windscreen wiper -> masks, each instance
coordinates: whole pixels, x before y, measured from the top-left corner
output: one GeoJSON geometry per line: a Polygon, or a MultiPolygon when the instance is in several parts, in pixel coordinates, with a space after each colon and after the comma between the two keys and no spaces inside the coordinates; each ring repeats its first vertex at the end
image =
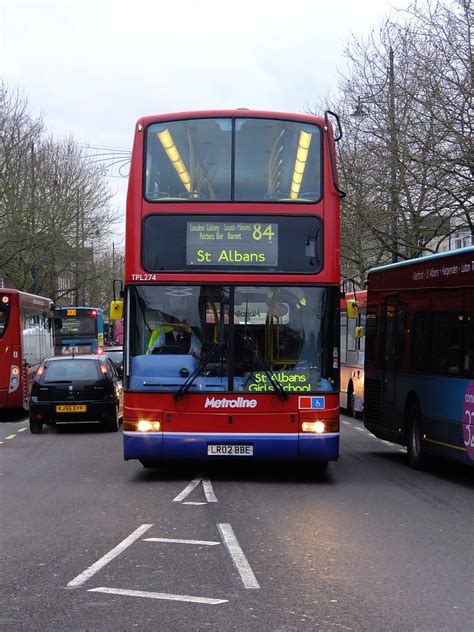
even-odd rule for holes
{"type": "Polygon", "coordinates": [[[244,328],[244,334],[243,339],[252,352],[254,358],[260,366],[260,367],[264,372],[274,389],[278,394],[281,400],[287,400],[289,397],[288,393],[285,391],[281,383],[272,374],[271,369],[264,358],[260,353],[257,345],[248,326],[248,299],[247,299],[244,328]]]}
{"type": "Polygon", "coordinates": [[[219,342],[215,342],[212,346],[204,356],[196,368],[193,372],[181,386],[178,390],[172,397],[176,400],[180,400],[183,396],[189,389],[201,371],[209,364],[211,360],[215,355],[218,349],[220,349],[223,345],[220,341],[219,342]]]}
{"type": "Polygon", "coordinates": [[[243,339],[251,351],[254,359],[255,359],[260,367],[264,372],[274,389],[282,400],[287,400],[289,396],[278,379],[275,378],[271,371],[271,369],[264,358],[259,351],[255,342],[251,335],[244,335],[243,339]]]}

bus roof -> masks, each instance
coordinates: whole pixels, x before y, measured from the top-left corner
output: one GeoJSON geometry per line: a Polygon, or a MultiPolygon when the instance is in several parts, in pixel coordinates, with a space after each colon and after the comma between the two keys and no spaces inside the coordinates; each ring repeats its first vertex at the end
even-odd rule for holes
{"type": "Polygon", "coordinates": [[[385,270],[388,270],[404,266],[414,265],[421,262],[425,263],[430,261],[439,259],[445,257],[456,256],[454,255],[470,252],[474,252],[474,245],[462,248],[428,255],[423,257],[415,258],[372,268],[368,272],[368,274],[385,270]]]}
{"type": "Polygon", "coordinates": [[[0,288],[0,294],[4,295],[17,296],[21,297],[22,299],[26,299],[32,301],[37,301],[53,303],[52,299],[43,296],[37,295],[12,288],[0,288]]]}
{"type": "Polygon", "coordinates": [[[182,112],[143,116],[138,120],[137,124],[141,124],[145,127],[151,123],[158,121],[174,120],[194,118],[238,117],[245,118],[269,118],[289,120],[294,120],[311,123],[316,123],[324,127],[324,117],[308,114],[271,111],[255,110],[241,108],[239,109],[209,110],[189,111],[182,112]]]}
{"type": "Polygon", "coordinates": [[[368,290],[391,290],[425,288],[435,288],[474,285],[474,245],[464,248],[413,259],[374,268],[368,271],[368,290]]]}

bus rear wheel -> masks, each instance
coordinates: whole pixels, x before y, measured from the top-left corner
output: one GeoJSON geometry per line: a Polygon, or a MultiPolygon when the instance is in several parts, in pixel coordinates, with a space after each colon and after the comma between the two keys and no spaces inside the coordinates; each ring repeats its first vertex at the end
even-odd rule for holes
{"type": "Polygon", "coordinates": [[[30,417],[29,421],[29,425],[30,433],[35,434],[41,434],[42,432],[43,423],[40,421],[33,419],[30,417]]]}
{"type": "Polygon", "coordinates": [[[427,465],[427,457],[422,448],[421,436],[422,426],[422,416],[420,407],[417,401],[413,401],[410,405],[407,418],[408,425],[407,430],[407,451],[409,463],[414,469],[421,470],[425,469],[427,465]]]}

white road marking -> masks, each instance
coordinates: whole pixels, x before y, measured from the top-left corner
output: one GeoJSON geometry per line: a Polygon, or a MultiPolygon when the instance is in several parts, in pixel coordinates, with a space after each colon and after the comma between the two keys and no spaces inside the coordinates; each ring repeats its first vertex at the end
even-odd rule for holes
{"type": "Polygon", "coordinates": [[[208,503],[203,502],[187,501],[185,502],[181,503],[183,504],[190,505],[204,505],[208,503]]]}
{"type": "Polygon", "coordinates": [[[217,499],[214,493],[211,483],[208,479],[202,479],[203,486],[206,499],[209,502],[217,502],[217,499]]]}
{"type": "Polygon", "coordinates": [[[18,429],[18,432],[22,432],[27,430],[27,429],[26,427],[22,427],[18,429]]]}
{"type": "Polygon", "coordinates": [[[108,553],[101,558],[91,566],[76,577],[67,584],[67,588],[75,588],[82,585],[96,573],[104,567],[111,561],[123,552],[127,548],[137,540],[149,529],[154,525],[150,524],[143,524],[108,553]]]}
{"type": "Polygon", "coordinates": [[[16,435],[14,434],[12,435],[10,435],[6,437],[6,440],[10,440],[16,437],[16,435]]]}
{"type": "Polygon", "coordinates": [[[186,498],[202,481],[204,492],[207,502],[218,502],[209,479],[205,479],[201,477],[196,477],[188,484],[184,490],[173,499],[173,502],[180,502],[186,498]]]}
{"type": "Polygon", "coordinates": [[[220,542],[196,540],[182,539],[158,538],[144,538],[144,541],[153,542],[177,543],[186,544],[207,545],[212,546],[221,544],[220,542]]]}
{"type": "Polygon", "coordinates": [[[201,482],[202,478],[195,478],[190,482],[184,490],[173,499],[173,502],[180,502],[190,494],[197,486],[201,482]]]}
{"type": "Polygon", "coordinates": [[[184,595],[161,593],[142,591],[118,589],[102,587],[99,587],[94,589],[89,589],[89,592],[95,592],[128,596],[165,600],[190,602],[195,603],[214,605],[220,604],[228,602],[228,600],[222,599],[217,599],[184,595]]]}
{"type": "Polygon", "coordinates": [[[365,429],[357,426],[356,425],[355,429],[362,432],[365,432],[365,429]]]}
{"type": "Polygon", "coordinates": [[[239,544],[230,524],[224,523],[217,524],[223,542],[227,549],[240,575],[246,589],[259,589],[260,587],[258,582],[239,544]]]}

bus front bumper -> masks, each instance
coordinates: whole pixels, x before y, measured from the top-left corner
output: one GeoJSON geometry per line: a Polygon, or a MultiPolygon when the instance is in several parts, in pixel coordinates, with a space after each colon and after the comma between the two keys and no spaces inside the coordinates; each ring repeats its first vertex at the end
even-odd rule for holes
{"type": "Polygon", "coordinates": [[[288,433],[271,434],[255,433],[229,434],[215,433],[175,433],[149,432],[145,433],[124,431],[124,460],[134,459],[155,461],[174,460],[208,460],[249,458],[253,460],[295,460],[308,461],[312,460],[335,461],[339,459],[339,433],[324,434],[288,433]],[[231,454],[223,452],[228,447],[217,451],[209,446],[247,446],[252,449],[239,449],[236,454],[234,449],[230,448],[231,454]]]}

